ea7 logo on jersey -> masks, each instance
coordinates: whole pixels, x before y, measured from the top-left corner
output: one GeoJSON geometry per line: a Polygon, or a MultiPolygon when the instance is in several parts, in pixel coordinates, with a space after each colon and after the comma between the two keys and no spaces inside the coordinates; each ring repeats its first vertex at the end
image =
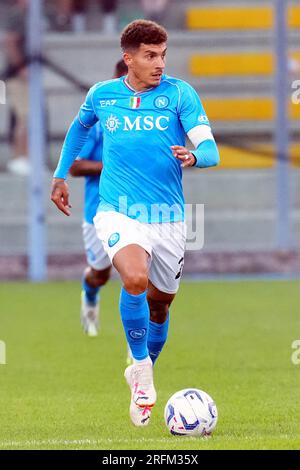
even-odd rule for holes
{"type": "Polygon", "coordinates": [[[112,106],[116,104],[117,100],[100,100],[100,105],[101,107],[105,107],[112,106]]]}
{"type": "Polygon", "coordinates": [[[139,116],[135,118],[132,122],[128,116],[124,116],[124,131],[150,131],[155,128],[161,131],[166,131],[168,128],[169,116],[160,116],[156,118],[152,116],[144,116],[146,117],[139,116]]]}

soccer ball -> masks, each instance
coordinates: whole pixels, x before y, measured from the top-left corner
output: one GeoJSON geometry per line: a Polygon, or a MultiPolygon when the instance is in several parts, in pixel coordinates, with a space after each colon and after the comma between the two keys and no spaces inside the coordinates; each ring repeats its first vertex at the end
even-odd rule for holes
{"type": "Polygon", "coordinates": [[[192,388],[188,388],[177,392],[171,396],[166,405],[164,413],[165,422],[171,434],[176,435],[203,436],[207,436],[211,434],[217,424],[218,414],[216,405],[211,397],[205,392],[201,390],[192,388]]]}

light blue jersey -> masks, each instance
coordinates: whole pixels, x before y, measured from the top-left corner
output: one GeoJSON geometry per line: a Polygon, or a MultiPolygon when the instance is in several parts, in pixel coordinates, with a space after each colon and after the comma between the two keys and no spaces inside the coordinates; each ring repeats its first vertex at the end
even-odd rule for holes
{"type": "MultiPolygon", "coordinates": [[[[93,219],[96,214],[99,201],[99,187],[100,175],[95,175],[91,176],[85,176],[85,184],[84,207],[84,220],[92,225],[93,219]]],[[[82,149],[77,159],[83,159],[100,162],[102,161],[102,149],[103,143],[102,128],[98,122],[89,132],[88,140],[82,149]]]]}
{"type": "Polygon", "coordinates": [[[192,87],[183,81],[164,75],[159,86],[143,92],[136,92],[128,86],[124,78],[109,81],[97,84],[90,91],[85,102],[80,110],[79,119],[86,126],[92,126],[99,118],[104,135],[103,160],[104,168],[102,172],[100,184],[100,202],[98,210],[116,210],[132,217],[138,217],[141,222],[159,222],[180,221],[184,219],[184,204],[181,162],[175,159],[170,148],[173,145],[185,145],[185,135],[194,127],[203,123],[208,124],[208,120],[198,96],[192,87]]]}
{"type": "Polygon", "coordinates": [[[197,93],[190,85],[182,80],[163,75],[160,85],[143,92],[134,91],[126,81],[125,77],[96,84],[88,93],[85,103],[81,106],[78,117],[73,123],[66,138],[55,176],[64,178],[77,150],[85,142],[88,129],[99,120],[103,133],[103,168],[100,181],[100,198],[99,211],[115,210],[148,223],[182,221],[184,217],[184,201],[182,185],[182,173],[181,162],[173,156],[171,146],[176,145],[185,145],[185,137],[187,133],[195,146],[196,166],[205,167],[217,165],[219,157],[215,143],[210,131],[209,122],[197,93]],[[199,137],[199,127],[205,137],[199,137]]]}

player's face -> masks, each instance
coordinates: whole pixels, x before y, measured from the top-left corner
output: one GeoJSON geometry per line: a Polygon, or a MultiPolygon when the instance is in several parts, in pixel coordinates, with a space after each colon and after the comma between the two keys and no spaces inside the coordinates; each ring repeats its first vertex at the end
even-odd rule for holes
{"type": "Polygon", "coordinates": [[[167,48],[166,43],[158,45],[141,44],[139,49],[127,55],[127,63],[130,73],[133,74],[135,79],[145,86],[146,89],[160,84],[161,79],[165,66],[165,61],[167,48]]]}

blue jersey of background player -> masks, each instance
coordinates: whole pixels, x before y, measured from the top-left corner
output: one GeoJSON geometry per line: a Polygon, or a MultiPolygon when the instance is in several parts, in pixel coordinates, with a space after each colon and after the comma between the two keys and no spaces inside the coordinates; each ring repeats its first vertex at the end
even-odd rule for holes
{"type": "Polygon", "coordinates": [[[103,133],[100,124],[98,123],[90,130],[88,140],[82,149],[76,161],[72,166],[69,173],[73,176],[84,176],[85,181],[84,196],[84,221],[90,224],[93,224],[93,218],[95,217],[99,203],[99,192],[100,176],[102,169],[103,137],[103,133]],[[91,165],[90,162],[95,162],[95,165],[91,165]]]}
{"type": "MultiPolygon", "coordinates": [[[[84,201],[84,220],[82,225],[83,235],[83,239],[88,267],[85,269],[82,280],[81,309],[81,321],[84,331],[90,336],[97,336],[99,328],[99,305],[100,297],[99,293],[100,289],[109,279],[111,268],[110,260],[105,251],[101,242],[97,236],[93,221],[96,214],[99,203],[99,185],[102,168],[103,138],[103,133],[99,122],[89,132],[88,139],[69,171],[72,176],[85,178],[84,201]]],[[[115,78],[127,74],[127,67],[122,59],[116,65],[114,73],[115,78]]]]}

